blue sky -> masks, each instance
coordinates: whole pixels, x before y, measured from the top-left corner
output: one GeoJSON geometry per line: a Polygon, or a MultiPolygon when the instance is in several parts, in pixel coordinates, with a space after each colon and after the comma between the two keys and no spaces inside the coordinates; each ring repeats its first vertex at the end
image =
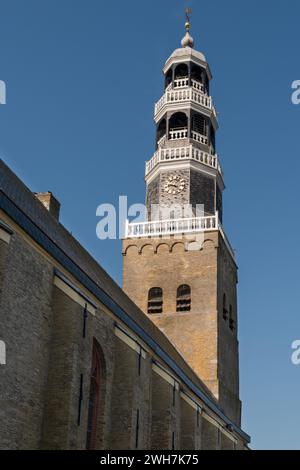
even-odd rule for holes
{"type": "Polygon", "coordinates": [[[299,137],[300,107],[291,104],[291,82],[300,78],[298,45],[300,5],[297,0],[258,1],[216,0],[205,2],[174,0],[143,2],[135,0],[106,2],[97,0],[0,0],[0,79],[7,83],[7,106],[0,106],[0,155],[33,191],[52,191],[62,203],[61,220],[120,284],[122,267],[120,241],[99,241],[96,237],[96,207],[103,202],[116,203],[119,195],[128,195],[129,203],[144,202],[144,162],[153,156],[154,146],[153,106],[162,93],[163,82],[161,68],[172,50],[178,47],[183,34],[183,10],[188,4],[193,7],[192,32],[197,48],[205,53],[214,75],[211,90],[220,118],[217,146],[225,174],[226,188],[224,196],[224,226],[237,253],[239,268],[239,321],[241,392],[243,403],[243,428],[252,435],[252,448],[285,449],[300,449],[299,419],[300,367],[291,364],[291,342],[300,338],[299,239],[299,191],[300,149],[299,137]]]}

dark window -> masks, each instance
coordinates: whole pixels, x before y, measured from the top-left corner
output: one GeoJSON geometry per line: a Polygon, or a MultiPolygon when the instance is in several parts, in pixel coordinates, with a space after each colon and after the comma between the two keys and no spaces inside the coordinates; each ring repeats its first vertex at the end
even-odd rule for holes
{"type": "Polygon", "coordinates": [[[208,135],[208,126],[206,118],[202,115],[198,113],[194,113],[192,116],[192,131],[194,131],[202,135],[207,137],[208,135]]]}
{"type": "Polygon", "coordinates": [[[183,78],[188,77],[189,72],[188,71],[188,66],[185,64],[179,64],[175,69],[175,79],[183,78]]]}
{"type": "Polygon", "coordinates": [[[98,344],[95,339],[93,345],[92,365],[90,381],[90,389],[88,411],[88,417],[87,440],[86,447],[91,450],[95,449],[96,443],[97,426],[99,411],[100,388],[101,370],[101,362],[100,349],[98,344]]]}
{"type": "Polygon", "coordinates": [[[166,89],[171,82],[172,84],[172,69],[169,69],[165,77],[165,87],[166,89]]]}
{"type": "Polygon", "coordinates": [[[226,295],[224,292],[223,297],[223,318],[226,322],[228,318],[228,311],[226,307],[226,295]]]}
{"type": "Polygon", "coordinates": [[[173,432],[172,435],[172,450],[175,450],[176,446],[175,437],[175,432],[173,432]]]}
{"type": "Polygon", "coordinates": [[[139,444],[139,409],[137,410],[136,421],[136,431],[135,442],[136,440],[135,444],[135,447],[138,448],[139,444]]]}
{"type": "Polygon", "coordinates": [[[177,292],[176,307],[176,311],[179,312],[190,311],[191,309],[191,290],[190,286],[186,285],[182,285],[178,287],[177,292]]]}
{"type": "Polygon", "coordinates": [[[162,137],[166,135],[166,120],[164,117],[160,122],[157,128],[157,144],[162,138],[162,137]]]}
{"type": "Polygon", "coordinates": [[[148,314],[157,314],[162,313],[163,309],[163,292],[161,288],[157,287],[154,287],[149,290],[148,297],[148,314]]]}
{"type": "Polygon", "coordinates": [[[179,112],[177,112],[172,115],[169,121],[169,126],[170,130],[178,129],[187,128],[188,123],[188,119],[185,113],[179,112]]]}
{"type": "Polygon", "coordinates": [[[230,305],[229,310],[229,326],[232,331],[234,331],[235,327],[235,322],[233,316],[233,312],[232,305],[230,305]]]}

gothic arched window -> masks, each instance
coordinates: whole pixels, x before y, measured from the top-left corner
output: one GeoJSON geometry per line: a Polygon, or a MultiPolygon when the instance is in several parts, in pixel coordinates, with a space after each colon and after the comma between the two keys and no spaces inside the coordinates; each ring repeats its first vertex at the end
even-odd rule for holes
{"type": "Polygon", "coordinates": [[[226,304],[226,295],[224,292],[223,297],[223,318],[226,322],[228,318],[228,312],[226,304]]]}
{"type": "Polygon", "coordinates": [[[88,411],[87,443],[86,441],[86,445],[87,449],[91,450],[95,449],[96,444],[97,428],[98,419],[99,415],[100,395],[100,390],[102,371],[102,365],[100,347],[97,341],[94,339],[93,345],[92,360],[92,364],[90,380],[90,389],[88,411]]]}
{"type": "Polygon", "coordinates": [[[147,307],[148,314],[157,314],[162,313],[163,309],[163,292],[161,288],[157,287],[154,287],[149,290],[148,295],[148,309],[147,307]]]}
{"type": "Polygon", "coordinates": [[[186,285],[180,285],[177,290],[176,307],[176,311],[179,312],[190,311],[191,309],[191,290],[190,286],[186,285]]]}

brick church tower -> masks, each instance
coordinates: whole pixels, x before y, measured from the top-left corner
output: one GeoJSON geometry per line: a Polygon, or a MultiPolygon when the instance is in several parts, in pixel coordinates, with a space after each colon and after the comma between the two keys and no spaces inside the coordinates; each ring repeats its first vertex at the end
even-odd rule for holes
{"type": "Polygon", "coordinates": [[[239,396],[238,344],[237,335],[237,267],[234,253],[222,227],[222,192],[224,188],[224,180],[216,151],[215,136],[218,126],[218,119],[209,91],[209,84],[212,77],[205,56],[194,49],[194,42],[189,32],[190,24],[187,18],[185,36],[182,41],[182,47],[174,51],[164,66],[165,89],[162,98],[155,104],[156,149],[153,157],[146,164],[146,200],[148,219],[145,223],[127,223],[126,234],[123,244],[124,265],[123,274],[123,289],[166,335],[215,396],[224,412],[240,426],[241,407],[239,396]],[[188,204],[192,210],[184,211],[188,204]]]}

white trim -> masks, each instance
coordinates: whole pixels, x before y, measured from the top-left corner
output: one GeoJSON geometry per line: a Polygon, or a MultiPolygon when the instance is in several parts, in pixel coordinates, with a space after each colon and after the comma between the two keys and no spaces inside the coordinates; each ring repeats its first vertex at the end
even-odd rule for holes
{"type": "MultiPolygon", "coordinates": [[[[157,125],[162,118],[163,118],[165,114],[169,112],[171,113],[179,111],[193,110],[194,111],[199,112],[209,118],[210,118],[213,125],[215,132],[219,128],[218,117],[217,113],[214,107],[210,109],[200,104],[190,100],[181,102],[177,101],[172,102],[164,103],[158,111],[155,109],[158,109],[154,107],[154,120],[157,125]]],[[[160,99],[155,105],[156,106],[158,102],[162,99],[164,94],[160,99]]]]}
{"type": "Polygon", "coordinates": [[[202,413],[202,409],[203,409],[201,405],[195,401],[188,395],[185,392],[181,391],[180,393],[180,397],[194,409],[197,411],[199,410],[200,414],[202,413]]]}
{"type": "Polygon", "coordinates": [[[145,181],[148,186],[160,173],[187,169],[188,170],[194,170],[202,174],[205,174],[212,178],[217,180],[222,190],[226,189],[225,188],[223,177],[221,173],[218,170],[196,161],[189,159],[180,161],[171,160],[164,162],[158,162],[155,166],[145,177],[145,181]]]}
{"type": "Polygon", "coordinates": [[[56,275],[54,277],[54,285],[57,287],[63,292],[70,298],[78,304],[84,308],[86,307],[88,312],[92,314],[92,315],[96,315],[96,308],[83,297],[75,290],[69,285],[56,275]]]}
{"type": "Polygon", "coordinates": [[[0,228],[0,240],[3,241],[8,244],[10,243],[11,235],[12,234],[10,234],[5,230],[1,227],[0,228]]]}
{"type": "Polygon", "coordinates": [[[178,390],[180,389],[178,381],[172,376],[163,368],[157,364],[153,363],[152,366],[152,370],[160,376],[173,387],[175,387],[177,391],[178,390]]]}
{"type": "Polygon", "coordinates": [[[137,340],[127,334],[121,329],[117,326],[115,328],[115,335],[127,345],[132,349],[135,351],[145,359],[146,359],[146,352],[137,341],[137,340]]]}

